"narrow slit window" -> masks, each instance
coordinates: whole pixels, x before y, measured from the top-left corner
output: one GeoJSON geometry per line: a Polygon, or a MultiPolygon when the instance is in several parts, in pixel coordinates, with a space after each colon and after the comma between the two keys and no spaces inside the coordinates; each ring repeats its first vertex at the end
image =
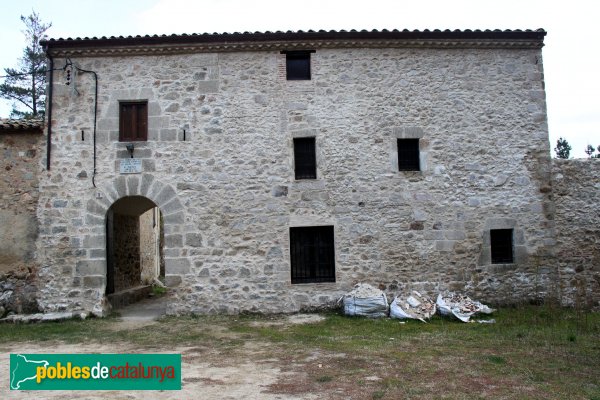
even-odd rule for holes
{"type": "Polygon", "coordinates": [[[419,150],[419,139],[397,139],[398,161],[398,167],[400,171],[420,171],[419,150]]]}
{"type": "Polygon", "coordinates": [[[501,264],[512,263],[514,262],[513,251],[513,229],[496,229],[494,230],[490,230],[491,256],[492,262],[494,264],[501,264]]]}
{"type": "Polygon", "coordinates": [[[287,80],[311,80],[311,51],[288,51],[290,52],[285,52],[286,56],[286,76],[287,80]]]}
{"type": "Polygon", "coordinates": [[[294,153],[295,175],[295,179],[316,179],[317,176],[316,171],[316,150],[315,137],[310,138],[294,138],[294,153]]]}
{"type": "Polygon", "coordinates": [[[143,101],[144,102],[119,102],[119,141],[147,141],[147,102],[143,101]]]}
{"type": "Polygon", "coordinates": [[[335,282],[335,263],[334,240],[334,231],[333,226],[314,226],[312,227],[296,227],[290,228],[291,283],[293,284],[304,283],[335,282]]]}

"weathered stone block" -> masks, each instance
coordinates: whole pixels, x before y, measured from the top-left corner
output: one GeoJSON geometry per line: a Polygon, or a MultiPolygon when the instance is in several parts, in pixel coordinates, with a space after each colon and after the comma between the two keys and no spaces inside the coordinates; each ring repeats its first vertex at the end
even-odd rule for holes
{"type": "Polygon", "coordinates": [[[169,202],[165,205],[160,207],[161,211],[165,214],[169,214],[182,210],[183,208],[178,198],[175,198],[169,202]]]}
{"type": "Polygon", "coordinates": [[[168,235],[165,235],[165,246],[170,247],[182,247],[183,245],[183,238],[181,234],[172,234],[168,235]]]}
{"type": "Polygon", "coordinates": [[[451,240],[438,240],[440,241],[436,241],[436,250],[439,251],[446,252],[450,252],[454,250],[454,247],[456,242],[451,240]]]}
{"type": "Polygon", "coordinates": [[[168,287],[175,287],[179,286],[182,282],[183,278],[179,275],[166,274],[165,279],[165,285],[168,287]]]}
{"type": "Polygon", "coordinates": [[[102,288],[105,284],[105,277],[103,276],[98,275],[96,276],[84,276],[83,279],[83,286],[86,288],[102,288]]]}
{"type": "Polygon", "coordinates": [[[202,237],[200,233],[187,233],[185,237],[185,241],[187,246],[196,247],[202,247],[202,237]]]}
{"type": "Polygon", "coordinates": [[[169,274],[182,275],[186,274],[190,272],[190,260],[183,258],[176,259],[172,259],[166,258],[165,261],[165,265],[166,273],[169,274]]]}
{"type": "Polygon", "coordinates": [[[99,275],[104,275],[106,271],[106,260],[81,260],[76,263],[76,268],[75,273],[80,276],[99,275]]]}

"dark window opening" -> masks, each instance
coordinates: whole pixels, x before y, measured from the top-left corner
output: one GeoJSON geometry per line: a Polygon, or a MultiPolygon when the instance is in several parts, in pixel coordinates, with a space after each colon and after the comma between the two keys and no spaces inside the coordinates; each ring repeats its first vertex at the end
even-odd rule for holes
{"type": "Polygon", "coordinates": [[[420,171],[419,150],[419,139],[397,139],[398,161],[398,166],[400,171],[420,171]]]}
{"type": "Polygon", "coordinates": [[[310,138],[294,138],[294,153],[295,175],[295,179],[316,179],[317,176],[316,171],[316,152],[315,137],[310,138]]]}
{"type": "Polygon", "coordinates": [[[315,227],[296,227],[290,228],[291,281],[292,284],[301,283],[335,282],[334,230],[332,226],[317,226],[315,227]]]}
{"type": "Polygon", "coordinates": [[[120,102],[119,127],[119,141],[147,141],[147,102],[120,102]]]}
{"type": "Polygon", "coordinates": [[[496,264],[499,263],[513,263],[513,229],[496,229],[490,231],[491,255],[492,263],[496,264]]]}
{"type": "Polygon", "coordinates": [[[285,52],[286,56],[286,76],[287,80],[311,80],[311,66],[310,51],[291,51],[289,52],[285,52]]]}

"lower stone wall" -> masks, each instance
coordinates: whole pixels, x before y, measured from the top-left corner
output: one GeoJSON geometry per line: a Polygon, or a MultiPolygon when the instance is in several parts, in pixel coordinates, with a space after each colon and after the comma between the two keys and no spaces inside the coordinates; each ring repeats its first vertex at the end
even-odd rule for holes
{"type": "Polygon", "coordinates": [[[573,160],[553,160],[553,189],[555,208],[556,244],[556,261],[558,266],[561,302],[566,305],[580,307],[600,309],[600,159],[577,159],[573,160]]]}
{"type": "Polygon", "coordinates": [[[115,293],[141,284],[140,239],[140,220],[138,216],[121,215],[114,213],[114,220],[115,256],[115,269],[114,273],[115,293]]]}
{"type": "Polygon", "coordinates": [[[37,304],[36,270],[32,269],[23,268],[16,271],[11,271],[0,275],[0,318],[8,314],[35,313],[40,311],[37,304]]]}
{"type": "MultiPolygon", "coordinates": [[[[7,314],[38,312],[36,279],[39,265],[35,257],[36,244],[39,228],[36,212],[39,195],[39,174],[41,170],[40,161],[44,139],[40,129],[7,132],[4,128],[0,133],[0,284],[0,318],[7,314]]],[[[61,203],[56,203],[51,206],[61,207],[61,203]]]]}

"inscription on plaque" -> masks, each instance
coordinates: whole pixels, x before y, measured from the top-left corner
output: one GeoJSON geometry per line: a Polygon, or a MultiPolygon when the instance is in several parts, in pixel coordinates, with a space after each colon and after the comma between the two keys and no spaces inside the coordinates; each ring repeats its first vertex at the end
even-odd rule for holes
{"type": "Polygon", "coordinates": [[[130,174],[141,173],[142,171],[142,161],[141,159],[133,158],[128,158],[126,159],[121,159],[120,162],[120,173],[123,174],[130,174]]]}

